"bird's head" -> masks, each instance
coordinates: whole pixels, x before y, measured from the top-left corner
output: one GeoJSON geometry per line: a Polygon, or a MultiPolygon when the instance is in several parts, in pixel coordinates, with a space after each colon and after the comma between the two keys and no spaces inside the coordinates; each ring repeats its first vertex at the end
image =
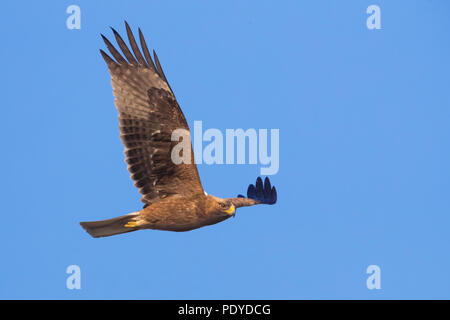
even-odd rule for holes
{"type": "Polygon", "coordinates": [[[231,200],[218,198],[219,197],[207,196],[212,200],[212,204],[216,213],[225,217],[230,217],[235,215],[236,210],[235,205],[230,201],[231,200]]]}

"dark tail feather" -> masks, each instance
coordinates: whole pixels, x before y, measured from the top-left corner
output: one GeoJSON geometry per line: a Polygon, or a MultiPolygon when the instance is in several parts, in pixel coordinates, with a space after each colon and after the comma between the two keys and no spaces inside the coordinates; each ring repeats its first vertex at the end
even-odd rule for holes
{"type": "Polygon", "coordinates": [[[138,227],[124,227],[129,222],[133,222],[135,217],[139,216],[139,212],[135,212],[122,216],[106,220],[87,222],[80,222],[80,224],[93,238],[103,237],[135,231],[139,229],[138,227]]]}

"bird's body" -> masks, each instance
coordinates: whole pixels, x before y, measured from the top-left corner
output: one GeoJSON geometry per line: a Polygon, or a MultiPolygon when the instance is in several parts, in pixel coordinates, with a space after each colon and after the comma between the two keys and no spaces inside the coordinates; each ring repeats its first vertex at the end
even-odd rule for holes
{"type": "Polygon", "coordinates": [[[140,213],[137,223],[138,227],[146,229],[152,229],[172,231],[189,231],[200,227],[217,223],[229,218],[233,213],[225,215],[220,211],[216,209],[215,204],[216,200],[211,196],[189,197],[187,198],[178,195],[174,195],[177,199],[167,198],[144,208],[140,213]]]}
{"type": "Polygon", "coordinates": [[[223,199],[208,195],[204,192],[195,163],[191,144],[189,127],[163,72],[155,51],[153,61],[141,31],[139,29],[139,37],[143,53],[142,54],[127,23],[125,23],[132,53],[118,33],[113,29],[116,40],[125,57],[103,36],[105,43],[115,60],[103,51],[100,51],[109,69],[115,102],[119,114],[120,136],[125,147],[126,159],[131,176],[142,195],[144,206],[142,210],[123,216],[106,220],[80,223],[82,227],[94,237],[102,237],[144,229],[151,229],[171,231],[188,231],[223,221],[234,215],[236,208],[258,204],[274,204],[276,200],[276,191],[267,178],[264,182],[258,177],[256,184],[248,187],[247,198],[240,196],[236,198],[223,199]],[[185,134],[182,139],[189,139],[191,162],[177,162],[172,160],[172,152],[178,141],[172,140],[174,131],[182,129],[185,134]]]}

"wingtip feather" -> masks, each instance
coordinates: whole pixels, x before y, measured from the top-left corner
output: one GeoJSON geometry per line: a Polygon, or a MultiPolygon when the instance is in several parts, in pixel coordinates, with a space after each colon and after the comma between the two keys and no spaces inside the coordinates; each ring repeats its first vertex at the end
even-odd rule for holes
{"type": "MultiPolygon", "coordinates": [[[[247,198],[253,199],[263,204],[275,204],[277,200],[277,194],[275,186],[271,186],[270,180],[267,176],[264,180],[264,184],[260,176],[256,180],[255,185],[251,184],[248,187],[247,194],[247,198]]],[[[243,195],[238,195],[239,198],[243,195]]]]}

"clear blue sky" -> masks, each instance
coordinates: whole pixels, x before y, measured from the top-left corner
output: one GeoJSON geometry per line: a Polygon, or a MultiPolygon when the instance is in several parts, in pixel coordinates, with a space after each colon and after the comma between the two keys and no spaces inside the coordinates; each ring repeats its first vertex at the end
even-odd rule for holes
{"type": "MultiPolygon", "coordinates": [[[[2,155],[0,159],[2,217],[0,279],[0,298],[78,299],[111,298],[140,299],[228,298],[283,299],[355,298],[359,299],[450,298],[450,174],[449,5],[447,1],[227,1],[219,2],[203,1],[7,1],[2,5],[1,36],[2,155]],[[102,239],[93,239],[78,226],[79,221],[109,218],[141,209],[140,197],[126,170],[109,75],[98,50],[103,47],[100,32],[113,39],[110,25],[123,34],[125,18],[135,31],[140,25],[151,47],[156,49],[171,85],[190,123],[201,119],[205,128],[280,128],[280,171],[270,178],[280,193],[276,206],[258,206],[239,210],[235,219],[187,233],[143,231],[102,239]],[[67,265],[79,265],[82,273],[82,290],[66,290],[67,265]],[[66,8],[73,3],[81,6],[81,30],[66,29],[66,8]],[[381,6],[381,30],[366,29],[366,8],[373,3],[381,6]],[[366,268],[373,263],[381,268],[381,290],[366,289],[366,268]]],[[[259,174],[259,165],[202,165],[198,167],[206,192],[226,198],[244,192],[259,174]]]]}

